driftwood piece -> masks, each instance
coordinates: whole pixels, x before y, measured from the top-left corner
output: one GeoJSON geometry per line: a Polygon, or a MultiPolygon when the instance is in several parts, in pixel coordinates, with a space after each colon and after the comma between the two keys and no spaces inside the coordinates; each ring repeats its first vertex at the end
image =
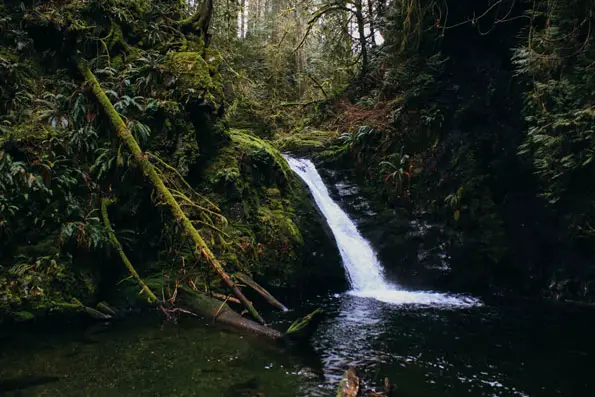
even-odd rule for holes
{"type": "Polygon", "coordinates": [[[359,393],[360,385],[360,378],[357,376],[355,367],[350,367],[345,373],[339,384],[338,392],[337,393],[337,397],[357,397],[359,393]]]}

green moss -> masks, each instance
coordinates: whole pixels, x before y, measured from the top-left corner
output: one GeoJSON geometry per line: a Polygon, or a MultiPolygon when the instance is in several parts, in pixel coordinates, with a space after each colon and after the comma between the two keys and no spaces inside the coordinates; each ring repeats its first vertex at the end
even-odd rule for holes
{"type": "Polygon", "coordinates": [[[223,96],[223,88],[218,70],[218,64],[219,57],[214,55],[210,57],[207,56],[208,62],[203,58],[200,52],[193,51],[189,52],[174,52],[169,54],[165,63],[178,78],[180,88],[189,94],[198,96],[199,93],[205,92],[204,98],[212,102],[217,102],[217,99],[223,96]]]}
{"type": "Polygon", "coordinates": [[[235,129],[230,131],[230,136],[235,144],[240,145],[240,149],[244,152],[256,158],[260,158],[264,162],[268,162],[270,166],[275,167],[282,172],[285,178],[288,179],[291,174],[291,171],[287,162],[283,157],[279,150],[269,143],[253,135],[249,134],[247,130],[241,130],[235,129]]]}
{"type": "Polygon", "coordinates": [[[324,232],[320,216],[315,210],[305,188],[291,170],[280,152],[271,144],[253,135],[250,130],[231,130],[228,144],[219,149],[206,168],[203,177],[212,200],[220,205],[223,213],[231,222],[225,230],[235,242],[226,249],[221,247],[220,257],[225,260],[228,269],[238,269],[251,274],[266,277],[267,283],[275,285],[299,285],[303,282],[310,282],[336,263],[335,251],[324,232]]]}
{"type": "Polygon", "coordinates": [[[5,130],[8,131],[6,135],[0,138],[0,142],[6,140],[19,141],[40,140],[49,139],[51,136],[56,135],[55,130],[52,130],[47,123],[44,123],[34,116],[30,120],[24,119],[13,123],[7,122],[5,130]]]}
{"type": "Polygon", "coordinates": [[[286,134],[279,135],[274,141],[274,145],[280,150],[284,152],[288,152],[302,154],[317,152],[323,151],[331,143],[336,139],[338,135],[337,131],[309,130],[305,130],[298,133],[286,134]]]}
{"type": "Polygon", "coordinates": [[[295,215],[290,209],[283,208],[283,205],[271,205],[271,207],[276,207],[280,209],[273,209],[262,206],[264,207],[259,208],[259,214],[258,219],[261,225],[267,232],[269,238],[273,238],[276,236],[283,236],[287,242],[294,242],[303,245],[304,241],[301,232],[292,219],[295,215]]]}
{"type": "Polygon", "coordinates": [[[18,311],[13,313],[13,317],[15,321],[20,322],[28,321],[33,319],[34,317],[33,313],[32,313],[28,311],[18,311]]]}
{"type": "Polygon", "coordinates": [[[89,284],[85,283],[85,275],[81,273],[75,274],[70,259],[55,255],[35,258],[27,258],[21,257],[19,261],[5,267],[0,267],[0,316],[7,315],[18,321],[29,320],[35,313],[41,313],[51,310],[64,303],[71,301],[74,295],[87,302],[95,289],[96,281],[89,284]]]}
{"type": "Polygon", "coordinates": [[[320,152],[315,154],[315,159],[325,163],[335,163],[341,160],[346,159],[346,156],[349,152],[344,145],[333,145],[320,152]]]}

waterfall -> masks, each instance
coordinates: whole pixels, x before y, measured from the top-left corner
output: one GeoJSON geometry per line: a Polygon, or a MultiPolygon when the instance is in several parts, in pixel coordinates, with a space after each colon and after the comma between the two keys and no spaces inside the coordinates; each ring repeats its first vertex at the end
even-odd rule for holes
{"type": "Polygon", "coordinates": [[[312,194],[317,205],[323,214],[336,240],[340,254],[351,288],[350,294],[362,297],[372,298],[389,303],[402,304],[416,304],[454,306],[473,306],[479,304],[476,299],[432,292],[418,291],[407,291],[385,279],[382,267],[375,252],[369,242],[361,236],[356,225],[330,196],[328,190],[316,168],[310,160],[295,158],[285,155],[290,167],[307,185],[312,194]]]}

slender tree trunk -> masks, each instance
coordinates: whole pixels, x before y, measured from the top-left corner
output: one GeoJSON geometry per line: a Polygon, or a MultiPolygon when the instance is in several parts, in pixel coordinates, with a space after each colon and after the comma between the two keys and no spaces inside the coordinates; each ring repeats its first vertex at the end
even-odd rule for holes
{"type": "Polygon", "coordinates": [[[365,20],[363,14],[363,9],[362,0],[357,0],[355,3],[355,13],[357,25],[358,32],[361,48],[362,66],[360,72],[360,78],[363,78],[367,74],[369,63],[368,51],[366,38],[365,31],[365,20]]]}
{"type": "Polygon", "coordinates": [[[368,14],[370,30],[371,40],[372,47],[376,47],[375,30],[375,19],[374,8],[374,4],[373,0],[367,0],[368,10],[368,14]]]}
{"type": "Polygon", "coordinates": [[[246,11],[245,13],[246,7],[246,0],[241,0],[240,6],[240,10],[239,14],[240,18],[239,24],[240,22],[240,36],[242,39],[246,37],[246,11]]]}
{"type": "Polygon", "coordinates": [[[238,35],[239,13],[238,0],[227,0],[226,7],[226,17],[228,44],[229,46],[235,40],[237,40],[238,35]]]}
{"type": "Polygon", "coordinates": [[[385,15],[387,6],[386,4],[386,0],[377,0],[376,3],[376,21],[375,25],[376,29],[380,32],[380,34],[384,36],[384,20],[383,20],[385,15]]]}
{"type": "Polygon", "coordinates": [[[269,20],[271,24],[271,39],[272,43],[277,43],[279,36],[279,31],[281,26],[281,22],[277,20],[281,4],[280,5],[281,0],[272,0],[271,8],[271,12],[269,20]]]}
{"type": "Polygon", "coordinates": [[[110,239],[112,243],[117,250],[125,266],[133,277],[135,278],[147,296],[150,303],[157,303],[158,299],[151,290],[145,283],[135,269],[124,251],[122,246],[117,238],[109,220],[108,211],[108,207],[111,202],[111,200],[105,198],[101,200],[101,214],[110,239]]]}
{"type": "Polygon", "coordinates": [[[263,324],[263,319],[251,303],[234,283],[221,264],[214,255],[186,215],[170,191],[159,176],[145,153],[141,149],[131,132],[127,128],[122,119],[107,96],[94,75],[83,60],[77,58],[76,63],[80,72],[90,86],[102,109],[109,119],[118,136],[132,154],[135,161],[169,208],[176,221],[179,222],[187,236],[195,243],[195,255],[203,258],[219,275],[252,315],[263,324]]]}
{"type": "MultiPolygon", "coordinates": [[[[296,70],[297,68],[296,78],[298,86],[298,91],[297,100],[301,99],[303,94],[303,79],[302,74],[305,69],[306,65],[306,45],[302,45],[296,52],[296,70]]],[[[305,31],[305,24],[301,5],[298,4],[295,8],[294,15],[297,28],[297,37],[304,37],[305,31]]]]}

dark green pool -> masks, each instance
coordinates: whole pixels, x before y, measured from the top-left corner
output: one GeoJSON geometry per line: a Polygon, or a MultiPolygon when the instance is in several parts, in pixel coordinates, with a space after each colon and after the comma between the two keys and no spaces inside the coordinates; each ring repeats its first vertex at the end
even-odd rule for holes
{"type": "MultiPolygon", "coordinates": [[[[339,377],[348,365],[357,365],[363,372],[367,387],[381,386],[386,375],[397,388],[400,396],[595,396],[594,358],[595,310],[583,307],[506,302],[488,303],[482,307],[458,310],[391,305],[370,299],[342,295],[316,298],[316,303],[327,308],[328,315],[308,345],[283,348],[261,340],[228,332],[196,319],[186,318],[176,325],[168,324],[162,327],[161,318],[156,314],[133,316],[102,329],[65,328],[32,332],[6,332],[0,342],[0,395],[11,396],[304,396],[333,396],[339,377]]],[[[280,313],[277,326],[282,327],[286,321],[280,313]]],[[[315,305],[305,302],[303,312],[315,305]]]]}

